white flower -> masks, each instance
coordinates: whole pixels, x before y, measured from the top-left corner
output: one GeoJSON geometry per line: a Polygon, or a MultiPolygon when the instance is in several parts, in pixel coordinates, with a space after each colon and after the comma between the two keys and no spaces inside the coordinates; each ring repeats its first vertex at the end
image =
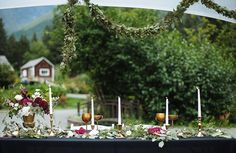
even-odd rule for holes
{"type": "Polygon", "coordinates": [[[11,135],[15,136],[18,136],[19,132],[20,131],[15,131],[11,133],[13,134],[11,135]]]}
{"type": "Polygon", "coordinates": [[[161,149],[164,145],[164,142],[162,141],[160,141],[158,145],[161,149]]]}
{"type": "Polygon", "coordinates": [[[38,92],[39,88],[38,90],[36,88],[36,90],[32,96],[34,98],[41,97],[41,95],[39,91],[38,92]]]}
{"type": "Polygon", "coordinates": [[[74,135],[72,131],[68,131],[67,133],[67,137],[73,137],[74,135]]]}
{"type": "Polygon", "coordinates": [[[129,130],[127,132],[126,130],[126,135],[129,136],[133,133],[129,130]]]}
{"type": "Polygon", "coordinates": [[[30,115],[30,107],[28,106],[24,107],[19,111],[19,112],[21,116],[26,116],[30,115]]]}
{"type": "Polygon", "coordinates": [[[11,102],[10,101],[9,106],[14,107],[14,103],[11,102]]]}
{"type": "Polygon", "coordinates": [[[19,105],[19,103],[15,103],[14,106],[14,107],[18,107],[19,105]]]}
{"type": "Polygon", "coordinates": [[[14,97],[17,101],[20,101],[24,98],[20,95],[17,95],[14,97]]]}
{"type": "Polygon", "coordinates": [[[99,132],[98,130],[93,130],[89,132],[89,138],[91,139],[95,139],[97,135],[99,132]]]}

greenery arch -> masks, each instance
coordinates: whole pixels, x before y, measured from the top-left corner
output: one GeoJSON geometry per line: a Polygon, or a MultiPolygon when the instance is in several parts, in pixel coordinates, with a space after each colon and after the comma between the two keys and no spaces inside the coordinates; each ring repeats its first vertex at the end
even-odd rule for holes
{"type": "MultiPolygon", "coordinates": [[[[153,25],[148,25],[144,27],[140,28],[134,27],[128,27],[122,24],[117,24],[113,22],[105,16],[103,12],[98,6],[93,4],[88,0],[84,0],[85,4],[89,9],[91,16],[96,22],[109,31],[117,35],[131,37],[139,37],[156,36],[161,32],[166,30],[173,24],[181,18],[186,10],[192,5],[200,1],[204,5],[208,8],[214,10],[218,13],[223,15],[223,16],[231,18],[236,19],[236,10],[229,10],[217,4],[210,0],[183,0],[178,4],[176,8],[173,12],[169,12],[160,23],[157,23],[153,25]]],[[[68,6],[64,14],[63,20],[64,22],[64,35],[65,33],[64,41],[64,45],[62,49],[62,54],[63,60],[61,64],[61,69],[67,69],[69,64],[73,58],[76,58],[76,48],[75,44],[77,40],[77,37],[74,28],[75,28],[74,13],[75,4],[79,1],[77,0],[68,0],[68,6]]]]}

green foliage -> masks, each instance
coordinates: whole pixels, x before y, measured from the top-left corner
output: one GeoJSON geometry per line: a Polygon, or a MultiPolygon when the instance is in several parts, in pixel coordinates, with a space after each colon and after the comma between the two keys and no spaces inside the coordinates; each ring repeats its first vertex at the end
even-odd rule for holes
{"type": "Polygon", "coordinates": [[[0,65],[0,88],[5,87],[3,88],[7,88],[10,86],[8,85],[13,85],[15,82],[17,78],[17,75],[16,74],[9,65],[1,64],[0,65]]]}
{"type": "Polygon", "coordinates": [[[43,42],[39,41],[35,41],[31,42],[29,51],[25,52],[24,57],[24,61],[26,62],[30,60],[42,57],[47,57],[49,53],[49,51],[45,45],[44,46],[43,42]]]}
{"type": "Polygon", "coordinates": [[[221,50],[216,47],[205,40],[202,40],[201,44],[192,44],[182,38],[178,32],[174,32],[172,33],[168,33],[168,37],[163,35],[157,40],[154,48],[148,52],[148,62],[143,73],[145,72],[146,78],[142,86],[142,94],[141,96],[146,103],[147,109],[151,110],[150,115],[155,113],[157,111],[164,111],[164,97],[169,97],[170,103],[170,109],[175,109],[177,113],[184,116],[185,118],[190,119],[196,116],[197,104],[196,91],[195,87],[198,86],[201,88],[202,106],[203,114],[207,116],[217,116],[223,113],[228,112],[232,102],[231,94],[235,86],[235,72],[233,72],[233,66],[232,62],[225,60],[221,55],[221,50]],[[158,50],[155,52],[152,50],[158,50]]]}
{"type": "MultiPolygon", "coordinates": [[[[78,59],[72,61],[70,74],[74,76],[84,72],[90,76],[94,83],[94,93],[99,96],[107,95],[114,96],[121,95],[122,97],[133,96],[142,103],[145,117],[153,119],[153,115],[157,112],[164,111],[165,97],[169,96],[170,104],[170,111],[176,112],[186,120],[195,118],[197,111],[197,101],[196,86],[200,86],[202,98],[202,106],[203,114],[207,116],[217,117],[219,115],[228,111],[233,101],[233,91],[235,88],[235,74],[234,67],[229,56],[224,56],[224,51],[228,50],[228,46],[219,47],[218,44],[211,44],[215,41],[208,40],[214,35],[213,30],[208,29],[215,29],[215,26],[208,23],[204,23],[200,20],[201,24],[205,25],[210,28],[203,28],[201,33],[211,34],[209,38],[204,35],[197,35],[195,33],[185,33],[183,38],[180,32],[175,31],[168,33],[162,33],[158,38],[152,39],[145,38],[141,40],[129,38],[118,38],[105,30],[92,21],[89,17],[88,10],[84,7],[78,7],[75,14],[76,24],[75,30],[77,33],[80,41],[76,44],[78,59]]],[[[114,21],[124,23],[129,26],[134,26],[139,27],[144,25],[151,24],[159,20],[158,12],[150,10],[134,9],[119,9],[114,8],[110,9],[104,9],[106,15],[111,17],[114,21]]],[[[55,17],[53,29],[47,33],[47,43],[53,46],[59,42],[63,42],[62,23],[59,19],[63,15],[59,13],[55,17]]],[[[195,27],[195,19],[192,24],[189,20],[189,29],[195,27]]],[[[55,48],[56,52],[60,52],[60,48],[55,48]]],[[[59,7],[63,11],[65,7],[59,7]]],[[[220,40],[223,45],[223,40],[220,40]]]]}
{"type": "Polygon", "coordinates": [[[67,90],[71,93],[78,93],[87,94],[91,92],[92,90],[92,85],[93,87],[92,81],[89,77],[89,76],[85,74],[80,74],[82,75],[79,75],[73,78],[68,79],[64,81],[64,84],[67,90]]]}
{"type": "Polygon", "coordinates": [[[0,19],[0,47],[1,45],[0,50],[0,55],[3,55],[7,48],[7,42],[6,44],[7,40],[6,31],[5,31],[3,22],[1,18],[0,19]]]}

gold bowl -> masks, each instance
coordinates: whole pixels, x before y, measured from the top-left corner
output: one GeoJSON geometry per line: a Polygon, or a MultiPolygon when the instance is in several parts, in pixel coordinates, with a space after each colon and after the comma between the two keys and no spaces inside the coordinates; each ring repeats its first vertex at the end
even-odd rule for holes
{"type": "Polygon", "coordinates": [[[170,114],[172,115],[169,115],[169,120],[171,120],[171,124],[173,128],[174,126],[174,121],[178,119],[178,115],[174,114],[170,114]]]}
{"type": "Polygon", "coordinates": [[[91,119],[91,114],[89,113],[83,113],[82,116],[82,120],[86,123],[88,123],[91,119]]]}
{"type": "Polygon", "coordinates": [[[103,119],[103,115],[94,115],[94,117],[95,121],[99,121],[99,120],[103,119]]]}
{"type": "Polygon", "coordinates": [[[169,115],[169,119],[174,121],[178,119],[178,115],[169,115]]]}
{"type": "Polygon", "coordinates": [[[155,120],[160,122],[160,123],[164,122],[165,118],[165,113],[156,113],[155,120]]]}

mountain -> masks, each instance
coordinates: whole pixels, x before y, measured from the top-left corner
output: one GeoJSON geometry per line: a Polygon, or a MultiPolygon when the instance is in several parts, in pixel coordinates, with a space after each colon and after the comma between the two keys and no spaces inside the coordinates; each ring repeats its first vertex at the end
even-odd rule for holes
{"type": "Polygon", "coordinates": [[[30,7],[24,8],[6,9],[0,10],[0,18],[2,18],[8,35],[14,34],[17,38],[18,37],[22,34],[27,35],[27,37],[31,37],[32,36],[34,32],[38,34],[40,38],[41,35],[42,37],[42,33],[43,29],[47,26],[49,26],[52,24],[53,12],[55,6],[41,6],[39,7],[30,7]]]}
{"type": "Polygon", "coordinates": [[[21,35],[23,35],[27,36],[27,38],[31,39],[34,33],[36,33],[37,37],[37,38],[41,39],[43,35],[43,32],[46,26],[51,26],[52,24],[53,17],[53,13],[51,12],[48,13],[43,15],[26,24],[21,27],[20,28],[18,31],[11,33],[17,38],[15,39],[19,39],[21,35]]]}

